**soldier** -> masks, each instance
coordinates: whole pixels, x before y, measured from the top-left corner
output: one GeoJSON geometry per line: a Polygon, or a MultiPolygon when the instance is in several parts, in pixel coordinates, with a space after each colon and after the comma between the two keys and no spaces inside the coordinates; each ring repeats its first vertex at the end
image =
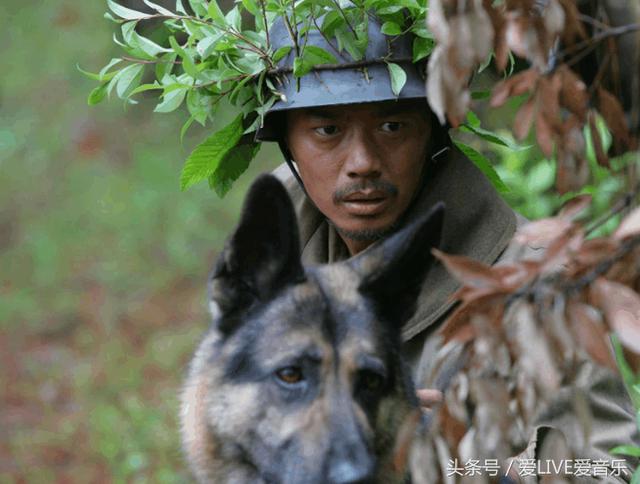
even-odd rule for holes
{"type": "MultiPolygon", "coordinates": [[[[425,97],[424,63],[413,64],[411,58],[412,38],[407,35],[391,38],[383,35],[377,22],[369,20],[369,42],[364,61],[356,62],[343,58],[338,68],[318,70],[302,77],[298,83],[288,78],[282,86],[286,99],[274,104],[257,134],[257,140],[277,142],[287,162],[275,172],[284,181],[296,208],[300,232],[303,261],[308,264],[336,262],[357,254],[422,213],[439,200],[446,206],[441,248],[444,252],[467,256],[487,264],[537,255],[532,247],[518,248],[510,243],[517,227],[526,221],[506,204],[477,167],[451,144],[446,126],[441,126],[428,108],[425,97]],[[399,96],[393,94],[385,60],[401,65],[408,78],[399,96]]],[[[423,382],[439,345],[437,331],[455,304],[449,298],[459,285],[440,264],[426,275],[415,315],[402,328],[404,357],[411,363],[416,383],[423,382]]],[[[593,459],[610,459],[608,448],[638,439],[629,404],[623,384],[594,369],[592,376],[585,379],[594,421],[590,448],[576,455],[593,459]]],[[[532,434],[525,456],[535,457],[536,443],[554,428],[562,432],[569,443],[578,441],[579,428],[568,396],[562,394],[532,434]]],[[[292,43],[283,23],[276,22],[270,32],[273,49],[292,43]]],[[[436,389],[420,389],[417,394],[425,408],[442,398],[436,389]]],[[[310,31],[307,43],[328,50],[333,49],[317,31],[310,31]]],[[[293,53],[278,64],[284,69],[291,67],[293,53]]]]}

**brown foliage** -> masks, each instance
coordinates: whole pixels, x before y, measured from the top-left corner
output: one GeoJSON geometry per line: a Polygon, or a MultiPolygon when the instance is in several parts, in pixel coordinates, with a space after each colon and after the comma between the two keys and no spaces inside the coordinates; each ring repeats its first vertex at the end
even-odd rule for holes
{"type": "MultiPolygon", "coordinates": [[[[626,216],[615,233],[609,237],[585,239],[585,230],[575,221],[590,203],[590,197],[582,196],[567,203],[558,216],[529,224],[519,231],[515,239],[521,243],[545,247],[542,257],[491,267],[463,257],[450,255],[434,250],[434,254],[463,285],[456,295],[461,304],[440,330],[443,343],[427,381],[439,381],[442,375],[457,366],[463,368],[453,376],[442,405],[435,413],[431,430],[417,447],[423,452],[421,466],[431,466],[444,477],[448,459],[495,459],[504,462],[521,452],[526,445],[527,433],[540,410],[553,399],[561,387],[571,387],[581,365],[588,361],[617,372],[616,364],[609,341],[609,333],[615,333],[627,350],[640,356],[640,267],[637,263],[640,247],[640,207],[626,216]]],[[[590,433],[591,417],[583,394],[576,389],[573,393],[574,409],[585,436],[590,433]]]]}
{"type": "Polygon", "coordinates": [[[493,49],[497,69],[506,69],[509,52],[531,63],[531,67],[502,81],[494,87],[489,106],[498,107],[513,97],[528,93],[530,97],[519,110],[514,119],[514,133],[517,139],[524,139],[535,123],[537,145],[547,157],[555,156],[558,164],[556,186],[561,193],[578,190],[588,181],[589,174],[583,128],[589,126],[598,164],[609,168],[609,159],[596,128],[595,117],[596,110],[602,117],[613,134],[614,143],[611,151],[617,155],[637,148],[639,142],[631,135],[621,102],[601,85],[601,75],[586,83],[572,67],[593,48],[575,2],[568,0],[548,0],[542,3],[531,0],[514,0],[495,5],[490,1],[454,2],[450,0],[432,0],[427,22],[438,43],[429,62],[429,76],[427,82],[427,96],[432,109],[443,124],[446,118],[455,127],[463,121],[470,106],[469,80],[477,66],[493,49]],[[564,49],[561,56],[556,47],[561,40],[564,49]],[[551,51],[558,54],[558,58],[550,58],[551,51]]]}

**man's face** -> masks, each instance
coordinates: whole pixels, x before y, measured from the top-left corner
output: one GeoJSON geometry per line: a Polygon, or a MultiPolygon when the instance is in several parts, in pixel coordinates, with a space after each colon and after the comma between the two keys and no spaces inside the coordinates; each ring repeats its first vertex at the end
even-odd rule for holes
{"type": "Polygon", "coordinates": [[[423,104],[415,105],[393,101],[388,102],[292,110],[287,113],[287,143],[298,168],[308,194],[322,213],[332,222],[343,238],[366,244],[360,250],[390,231],[411,202],[420,183],[431,130],[428,114],[423,104]]]}

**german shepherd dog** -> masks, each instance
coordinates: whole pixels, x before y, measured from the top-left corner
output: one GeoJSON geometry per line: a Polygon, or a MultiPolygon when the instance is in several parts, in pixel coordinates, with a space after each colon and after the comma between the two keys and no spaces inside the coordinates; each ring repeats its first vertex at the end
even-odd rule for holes
{"type": "Polygon", "coordinates": [[[417,401],[409,371],[400,354],[400,326],[412,315],[422,279],[432,260],[430,249],[438,243],[442,222],[442,207],[435,207],[430,213],[345,262],[312,267],[302,267],[297,225],[293,206],[282,184],[273,176],[263,175],[254,183],[247,197],[240,223],[228,241],[211,275],[209,292],[213,324],[196,351],[183,392],[181,419],[183,444],[189,463],[199,483],[328,484],[404,482],[405,474],[394,465],[394,449],[401,424],[412,415],[417,415],[417,401]]]}

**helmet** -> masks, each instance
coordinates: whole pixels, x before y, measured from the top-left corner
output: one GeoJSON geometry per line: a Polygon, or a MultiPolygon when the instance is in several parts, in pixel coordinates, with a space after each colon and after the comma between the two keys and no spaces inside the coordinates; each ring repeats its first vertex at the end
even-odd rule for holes
{"type": "MultiPolygon", "coordinates": [[[[368,25],[368,44],[363,60],[356,62],[345,52],[337,56],[338,62],[335,68],[316,70],[299,78],[299,87],[291,71],[295,54],[292,49],[278,64],[278,68],[286,74],[277,76],[283,84],[278,87],[284,98],[275,102],[267,112],[263,126],[259,128],[256,134],[256,141],[280,141],[281,135],[275,113],[301,108],[375,102],[402,99],[426,99],[425,76],[425,62],[412,63],[413,42],[414,36],[409,34],[393,37],[382,34],[380,22],[370,15],[368,25]],[[405,84],[398,96],[393,93],[388,69],[385,60],[401,66],[407,76],[405,84]]],[[[292,42],[283,19],[276,19],[269,32],[273,50],[286,46],[291,46],[292,42]]],[[[318,30],[312,29],[307,34],[306,45],[316,46],[335,53],[335,49],[327,41],[318,30]]]]}

